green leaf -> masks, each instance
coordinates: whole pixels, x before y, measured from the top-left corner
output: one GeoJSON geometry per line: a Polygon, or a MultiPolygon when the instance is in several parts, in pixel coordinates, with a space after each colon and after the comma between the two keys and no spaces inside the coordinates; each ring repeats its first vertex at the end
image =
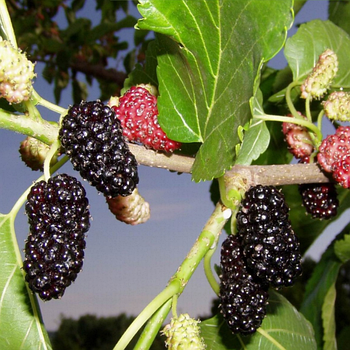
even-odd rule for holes
{"type": "Polygon", "coordinates": [[[249,165],[261,155],[267,148],[269,144],[270,139],[270,135],[265,122],[261,120],[253,119],[253,122],[246,133],[236,161],[235,164],[249,165]]]}
{"type": "Polygon", "coordinates": [[[0,349],[45,350],[51,349],[49,338],[40,318],[40,312],[38,308],[35,296],[28,290],[24,280],[23,271],[21,268],[21,258],[14,231],[13,216],[0,214],[0,258],[1,262],[0,277],[0,325],[1,329],[0,344],[0,349]]]}
{"type": "Polygon", "coordinates": [[[333,86],[337,86],[345,88],[350,88],[350,73],[348,69],[348,61],[350,54],[350,38],[346,32],[329,21],[314,20],[302,25],[301,25],[296,34],[287,40],[284,53],[289,65],[292,70],[294,80],[302,82],[312,70],[317,61],[320,54],[328,48],[333,50],[338,55],[339,66],[337,74],[333,81],[333,86]]]}
{"type": "Polygon", "coordinates": [[[252,122],[247,132],[245,133],[243,141],[238,155],[235,164],[249,165],[255,160],[263,153],[265,152],[269,145],[270,139],[270,135],[268,130],[264,121],[258,119],[254,119],[254,116],[263,115],[265,114],[262,107],[263,99],[262,93],[258,88],[254,96],[250,100],[250,104],[253,117],[252,122]]]}
{"type": "Polygon", "coordinates": [[[335,24],[346,31],[350,36],[350,1],[330,0],[329,5],[328,11],[329,15],[329,20],[330,20],[335,24]]]}
{"type": "Polygon", "coordinates": [[[336,241],[334,245],[334,251],[338,258],[344,263],[350,260],[350,234],[346,234],[343,239],[336,241]]]}
{"type": "Polygon", "coordinates": [[[276,349],[285,350],[293,349],[304,350],[309,350],[316,349],[316,343],[314,339],[312,327],[308,321],[281,295],[271,290],[270,293],[269,304],[267,308],[267,315],[262,324],[261,328],[253,336],[238,336],[232,335],[221,315],[204,321],[200,325],[201,329],[201,333],[207,345],[207,350],[257,350],[255,349],[264,350],[276,349]]]}
{"type": "Polygon", "coordinates": [[[323,350],[337,350],[337,344],[335,334],[336,327],[335,322],[335,314],[334,316],[336,294],[335,281],[330,287],[326,295],[322,308],[322,314],[324,334],[323,338],[324,342],[323,350]]]}
{"type": "Polygon", "coordinates": [[[328,248],[322,256],[313,273],[307,284],[303,302],[301,306],[300,310],[311,323],[315,331],[315,335],[319,349],[323,349],[323,345],[326,344],[329,349],[332,349],[332,345],[335,341],[334,320],[335,283],[342,263],[335,254],[334,249],[335,244],[338,240],[342,240],[350,231],[350,224],[348,224],[328,248]]]}
{"type": "Polygon", "coordinates": [[[239,142],[237,127],[245,125],[250,118],[249,100],[253,95],[253,87],[261,62],[271,59],[281,48],[285,40],[287,30],[292,22],[292,1],[254,0],[245,1],[219,0],[189,2],[177,0],[168,1],[158,0],[141,0],[138,8],[143,18],[138,23],[138,28],[155,31],[164,35],[157,36],[159,48],[158,63],[158,75],[160,96],[158,100],[159,114],[159,122],[169,137],[180,142],[199,142],[203,143],[198,153],[192,171],[194,181],[208,180],[220,176],[234,164],[235,147],[239,142]]]}

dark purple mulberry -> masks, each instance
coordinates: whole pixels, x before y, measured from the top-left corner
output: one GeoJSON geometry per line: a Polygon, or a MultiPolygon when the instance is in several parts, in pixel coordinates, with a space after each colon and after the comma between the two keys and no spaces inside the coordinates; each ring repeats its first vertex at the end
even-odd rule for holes
{"type": "Polygon", "coordinates": [[[315,183],[313,184],[305,184],[299,185],[299,191],[301,195],[303,204],[307,212],[307,213],[311,214],[313,218],[329,219],[337,215],[337,209],[339,205],[339,202],[337,198],[337,193],[335,185],[332,183],[327,183],[319,184],[315,183]]]}
{"type": "Polygon", "coordinates": [[[96,101],[86,102],[84,101],[79,104],[73,105],[68,111],[67,115],[63,117],[62,123],[59,134],[60,141],[64,150],[69,157],[75,170],[79,171],[82,177],[87,180],[108,198],[113,198],[119,195],[125,196],[130,195],[135,188],[139,181],[137,167],[137,162],[134,156],[130,151],[124,139],[122,128],[120,122],[111,108],[105,105],[100,101],[96,101]]]}
{"type": "Polygon", "coordinates": [[[221,263],[220,288],[220,310],[229,327],[233,334],[241,334],[248,335],[254,333],[260,326],[266,314],[266,309],[268,298],[268,285],[263,283],[248,272],[240,244],[236,236],[231,235],[222,243],[221,254],[221,263]]]}
{"type": "Polygon", "coordinates": [[[56,299],[62,297],[66,288],[75,280],[83,265],[85,242],[85,234],[90,226],[90,215],[86,193],[81,183],[75,178],[65,174],[61,174],[51,178],[47,182],[41,181],[32,186],[31,190],[27,197],[25,208],[27,214],[30,231],[25,244],[25,259],[23,263],[23,267],[26,273],[26,279],[31,290],[36,293],[44,300],[56,299]]]}
{"type": "Polygon", "coordinates": [[[237,234],[242,245],[243,253],[248,267],[252,273],[262,280],[276,288],[293,285],[294,281],[301,273],[301,260],[300,245],[298,240],[292,229],[288,216],[289,209],[285,202],[285,199],[282,193],[272,186],[263,186],[260,185],[250,188],[247,192],[237,215],[237,234]]]}

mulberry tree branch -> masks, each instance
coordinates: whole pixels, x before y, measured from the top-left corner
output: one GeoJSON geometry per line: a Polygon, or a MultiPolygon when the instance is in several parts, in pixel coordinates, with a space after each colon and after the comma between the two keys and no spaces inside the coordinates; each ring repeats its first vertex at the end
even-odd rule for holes
{"type": "MultiPolygon", "coordinates": [[[[266,185],[284,185],[308,183],[321,183],[330,182],[330,180],[322,171],[317,164],[287,164],[285,165],[256,165],[248,166],[236,165],[230,170],[226,172],[225,176],[231,177],[239,175],[244,178],[248,185],[255,185],[259,184],[266,185]]],[[[174,154],[169,155],[148,150],[141,146],[129,144],[130,149],[140,164],[148,166],[166,169],[182,173],[191,173],[191,169],[194,161],[194,157],[185,156],[174,154]]]]}

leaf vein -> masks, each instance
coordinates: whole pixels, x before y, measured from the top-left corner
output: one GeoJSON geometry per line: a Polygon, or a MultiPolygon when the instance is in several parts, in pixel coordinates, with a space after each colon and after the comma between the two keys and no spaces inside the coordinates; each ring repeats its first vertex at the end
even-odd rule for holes
{"type": "Polygon", "coordinates": [[[195,17],[185,1],[183,1],[183,3],[187,9],[195,24],[198,32],[199,37],[200,37],[204,50],[206,54],[207,59],[210,71],[210,73],[214,76],[216,75],[214,74],[211,60],[208,58],[210,57],[208,49],[205,41],[203,37],[202,31],[201,31],[197,21],[195,17]]]}

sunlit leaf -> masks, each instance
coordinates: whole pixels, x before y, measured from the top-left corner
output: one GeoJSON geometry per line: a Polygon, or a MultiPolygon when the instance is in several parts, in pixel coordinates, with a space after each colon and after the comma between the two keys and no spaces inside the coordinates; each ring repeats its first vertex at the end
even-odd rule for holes
{"type": "Polygon", "coordinates": [[[40,312],[37,306],[35,297],[28,291],[24,281],[23,273],[20,263],[21,259],[16,241],[13,222],[14,219],[12,215],[4,215],[0,214],[0,259],[1,263],[0,276],[0,349],[4,349],[15,350],[19,349],[24,350],[48,350],[52,348],[46,331],[40,319],[40,312]]]}
{"type": "Polygon", "coordinates": [[[206,1],[202,0],[193,2],[177,0],[168,1],[158,0],[141,0],[138,8],[143,18],[138,23],[139,28],[158,32],[162,34],[158,38],[159,52],[158,56],[159,104],[159,122],[170,138],[183,142],[199,142],[203,143],[197,155],[192,171],[194,180],[198,181],[211,179],[219,176],[234,163],[235,147],[239,142],[237,127],[245,125],[250,118],[249,100],[253,95],[253,87],[261,62],[272,58],[280,49],[284,42],[287,30],[292,22],[292,1],[252,0],[246,1],[218,0],[206,1]]]}
{"type": "Polygon", "coordinates": [[[201,323],[201,333],[204,338],[207,345],[207,350],[257,350],[286,349],[311,350],[316,349],[316,343],[313,334],[313,330],[309,322],[282,296],[274,291],[270,291],[269,304],[267,308],[267,315],[262,324],[261,328],[253,336],[238,336],[232,335],[225,322],[221,316],[216,316],[201,323]]]}

